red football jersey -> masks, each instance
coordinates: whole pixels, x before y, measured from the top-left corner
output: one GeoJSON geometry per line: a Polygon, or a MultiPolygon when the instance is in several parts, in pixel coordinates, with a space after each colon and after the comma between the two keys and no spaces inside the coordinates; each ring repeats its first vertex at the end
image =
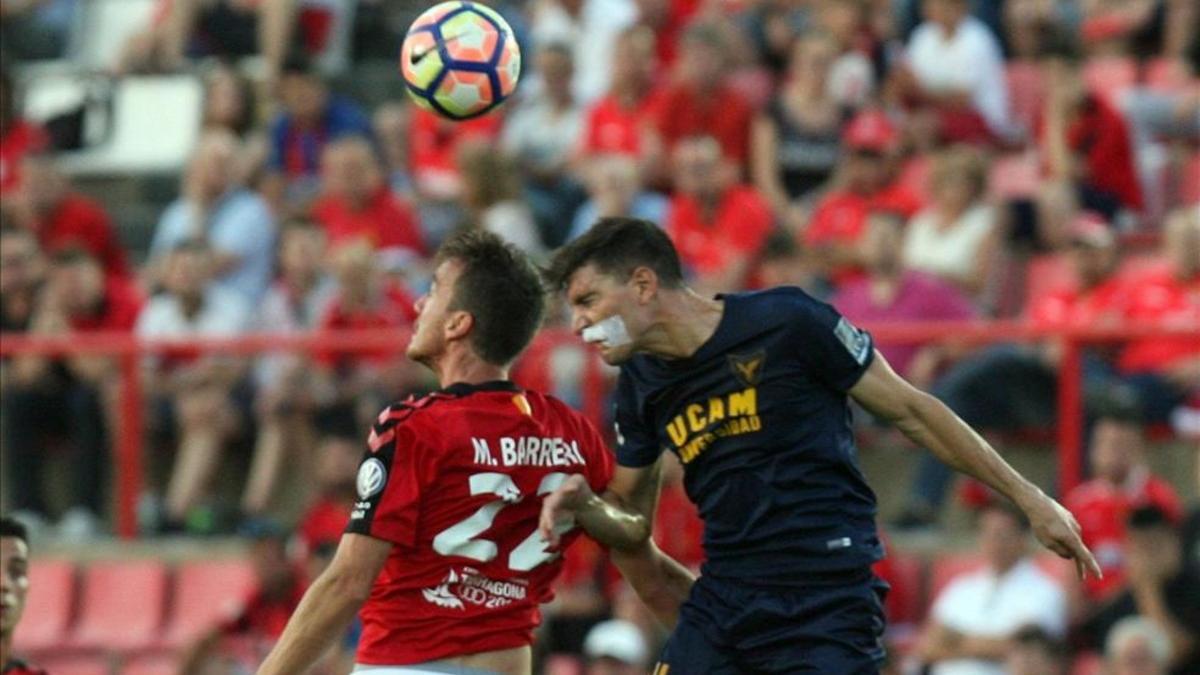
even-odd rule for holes
{"type": "MultiPolygon", "coordinates": [[[[560,553],[549,551],[536,530],[543,499],[572,474],[583,474],[594,491],[603,491],[612,473],[612,458],[597,430],[584,417],[556,399],[519,388],[507,381],[475,385],[458,384],[424,397],[392,405],[381,413],[372,431],[357,480],[358,498],[346,531],[388,541],[395,545],[361,613],[363,631],[356,658],[360,664],[404,665],[531,644],[533,630],[541,620],[538,605],[552,598],[551,584],[562,565],[560,553]]],[[[581,531],[574,528],[563,536],[564,548],[581,531]]]]}

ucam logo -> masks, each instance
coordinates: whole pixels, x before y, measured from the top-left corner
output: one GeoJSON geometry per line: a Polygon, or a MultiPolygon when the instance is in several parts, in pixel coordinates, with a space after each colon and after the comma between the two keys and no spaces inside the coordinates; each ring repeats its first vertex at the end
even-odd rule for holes
{"type": "Polygon", "coordinates": [[[382,490],[386,481],[387,473],[383,462],[376,458],[369,458],[361,465],[357,475],[356,483],[357,493],[360,499],[367,500],[382,490]]]}

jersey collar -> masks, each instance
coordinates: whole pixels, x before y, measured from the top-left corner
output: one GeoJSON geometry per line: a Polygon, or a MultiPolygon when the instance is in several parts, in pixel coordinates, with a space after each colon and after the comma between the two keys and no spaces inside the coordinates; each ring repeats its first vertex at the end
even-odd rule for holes
{"type": "Polygon", "coordinates": [[[439,393],[460,397],[467,396],[471,394],[479,392],[502,391],[506,392],[519,393],[521,390],[516,384],[508,380],[497,380],[473,384],[460,382],[452,384],[440,390],[439,393]]]}

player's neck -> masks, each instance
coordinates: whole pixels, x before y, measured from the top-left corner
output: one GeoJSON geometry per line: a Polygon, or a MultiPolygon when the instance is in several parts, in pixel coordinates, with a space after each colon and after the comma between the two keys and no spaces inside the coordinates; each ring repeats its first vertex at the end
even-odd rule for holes
{"type": "Polygon", "coordinates": [[[642,350],[659,357],[669,359],[688,358],[695,354],[716,332],[724,312],[725,301],[703,297],[687,288],[677,291],[667,291],[661,302],[657,320],[643,338],[642,350]]]}
{"type": "Polygon", "coordinates": [[[474,384],[508,379],[508,371],[507,367],[498,366],[484,361],[467,349],[452,349],[431,365],[431,369],[436,373],[440,387],[444,388],[457,383],[474,384]]]}

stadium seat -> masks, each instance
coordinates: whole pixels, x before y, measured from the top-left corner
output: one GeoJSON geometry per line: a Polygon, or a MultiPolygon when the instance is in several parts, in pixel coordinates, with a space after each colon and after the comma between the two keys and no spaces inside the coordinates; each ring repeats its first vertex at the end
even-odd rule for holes
{"type": "Polygon", "coordinates": [[[73,563],[63,560],[33,560],[30,570],[30,589],[25,612],[14,637],[14,649],[18,652],[39,652],[58,647],[65,638],[73,613],[76,584],[75,569],[73,563]]]}
{"type": "Polygon", "coordinates": [[[183,646],[238,608],[255,586],[254,573],[249,564],[239,560],[224,561],[200,561],[181,564],[176,571],[172,605],[162,640],[164,647],[175,648],[183,646]]]}
{"type": "Polygon", "coordinates": [[[179,657],[174,654],[166,653],[156,653],[137,656],[127,661],[120,671],[121,675],[176,675],[179,671],[179,657]]]}
{"type": "Polygon", "coordinates": [[[1089,60],[1084,64],[1082,76],[1090,91],[1116,105],[1124,92],[1136,85],[1138,77],[1138,70],[1136,62],[1132,58],[1112,56],[1095,58],[1089,60]]]}
{"type": "Polygon", "coordinates": [[[155,644],[161,630],[167,590],[167,568],[162,562],[151,560],[94,563],[84,572],[79,621],[68,643],[73,647],[126,651],[149,648],[155,644]]]}
{"type": "Polygon", "coordinates": [[[958,553],[940,556],[932,561],[930,569],[929,581],[928,605],[931,610],[939,595],[950,582],[963,574],[977,570],[985,564],[984,559],[977,553],[958,553]]]}
{"type": "Polygon", "coordinates": [[[922,560],[916,556],[892,553],[890,569],[892,578],[888,580],[892,587],[887,597],[885,607],[888,617],[889,625],[916,624],[923,620],[922,602],[924,582],[923,575],[924,568],[922,560]]]}
{"type": "Polygon", "coordinates": [[[157,0],[106,0],[80,3],[82,7],[80,22],[84,29],[80,32],[72,55],[79,67],[90,72],[107,72],[115,66],[120,52],[130,37],[150,26],[157,0]]]}
{"type": "Polygon", "coordinates": [[[43,669],[48,673],[54,675],[108,675],[111,671],[108,657],[100,654],[57,656],[59,657],[49,656],[38,659],[35,665],[43,669]]]}
{"type": "Polygon", "coordinates": [[[198,78],[188,75],[152,77],[129,77],[117,81],[113,99],[111,132],[104,142],[78,152],[62,153],[61,159],[64,170],[75,175],[164,173],[179,171],[187,159],[199,134],[202,111],[203,87],[198,78]]]}

